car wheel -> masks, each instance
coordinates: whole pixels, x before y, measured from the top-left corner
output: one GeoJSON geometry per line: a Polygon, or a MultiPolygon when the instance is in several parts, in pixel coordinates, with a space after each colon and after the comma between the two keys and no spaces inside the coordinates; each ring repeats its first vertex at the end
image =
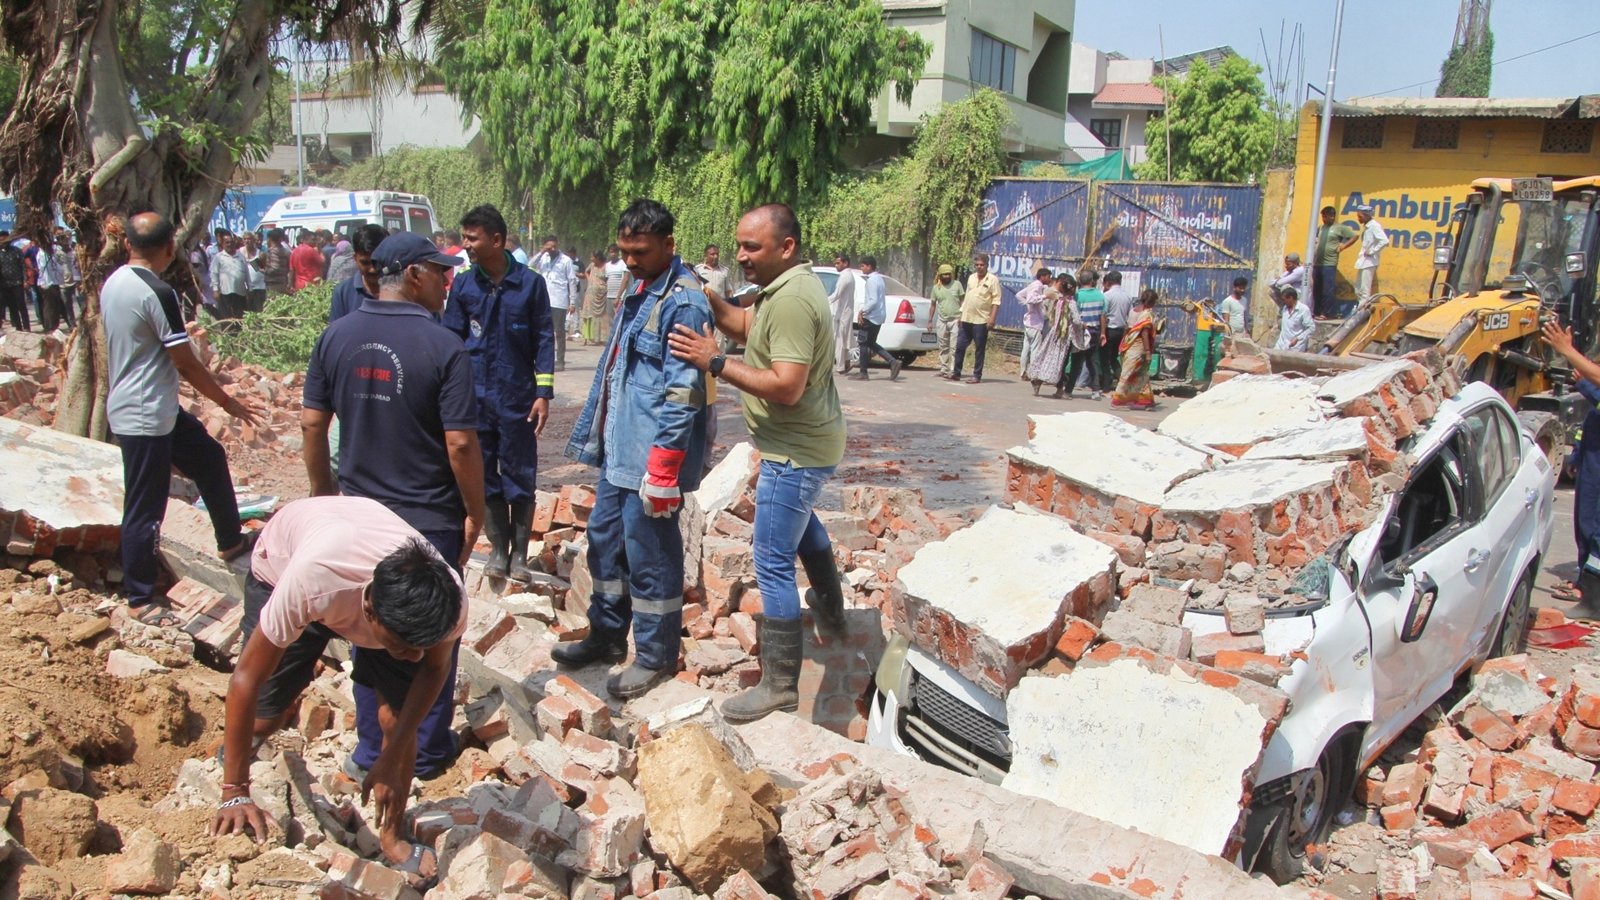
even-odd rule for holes
{"type": "Polygon", "coordinates": [[[1354,783],[1355,755],[1359,746],[1359,732],[1351,732],[1335,738],[1323,751],[1315,766],[1291,776],[1292,784],[1283,809],[1267,838],[1256,861],[1256,868],[1280,885],[1291,883],[1303,873],[1308,847],[1325,841],[1338,812],[1349,798],[1354,783]]]}
{"type": "Polygon", "coordinates": [[[1507,603],[1500,627],[1490,654],[1490,658],[1504,657],[1526,652],[1529,628],[1531,622],[1531,595],[1533,584],[1532,569],[1518,580],[1507,603]]]}
{"type": "Polygon", "coordinates": [[[905,366],[911,366],[922,354],[917,352],[909,351],[895,351],[891,354],[905,366]]]}
{"type": "Polygon", "coordinates": [[[1551,413],[1534,411],[1518,411],[1517,416],[1524,430],[1531,435],[1535,444],[1545,456],[1555,471],[1559,473],[1562,471],[1567,449],[1567,436],[1559,418],[1551,413]]]}
{"type": "Polygon", "coordinates": [[[859,370],[860,362],[860,354],[858,345],[852,343],[848,349],[848,356],[851,370],[859,370]]]}

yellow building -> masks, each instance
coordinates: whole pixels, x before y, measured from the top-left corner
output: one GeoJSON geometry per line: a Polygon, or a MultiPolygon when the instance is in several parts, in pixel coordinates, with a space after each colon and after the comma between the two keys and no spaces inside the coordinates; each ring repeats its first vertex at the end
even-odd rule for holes
{"type": "MultiPolygon", "coordinates": [[[[1426,296],[1434,277],[1433,248],[1453,241],[1452,215],[1470,191],[1470,181],[1482,177],[1550,176],[1560,179],[1600,174],[1600,94],[1566,99],[1374,98],[1335,102],[1322,197],[1311,198],[1321,105],[1311,101],[1301,110],[1291,213],[1285,251],[1303,253],[1312,212],[1330,204],[1338,211],[1338,220],[1355,226],[1355,206],[1372,204],[1374,218],[1386,229],[1392,245],[1380,256],[1377,290],[1404,298],[1426,296]]],[[[1352,298],[1356,249],[1352,247],[1340,257],[1338,294],[1352,298]]]]}

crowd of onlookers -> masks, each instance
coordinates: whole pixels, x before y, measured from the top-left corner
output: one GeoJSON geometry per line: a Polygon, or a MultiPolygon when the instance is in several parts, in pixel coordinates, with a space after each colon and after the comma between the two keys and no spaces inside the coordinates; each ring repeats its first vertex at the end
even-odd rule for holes
{"type": "Polygon", "coordinates": [[[0,229],[0,307],[13,329],[30,332],[36,319],[41,331],[47,333],[63,328],[69,331],[74,328],[84,300],[78,290],[82,277],[71,236],[63,230],[38,241],[20,236],[14,238],[8,230],[0,229]]]}

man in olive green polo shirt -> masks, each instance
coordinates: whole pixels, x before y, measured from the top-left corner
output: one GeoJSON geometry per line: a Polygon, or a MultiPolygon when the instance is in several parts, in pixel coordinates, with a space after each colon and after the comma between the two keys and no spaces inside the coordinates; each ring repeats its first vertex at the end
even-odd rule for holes
{"type": "Polygon", "coordinates": [[[761,682],[724,702],[722,714],[732,722],[752,721],[774,711],[796,709],[802,652],[800,599],[796,586],[795,562],[797,554],[812,586],[806,598],[818,628],[836,636],[844,631],[843,594],[828,534],[812,511],[820,492],[841,461],[845,445],[844,417],[833,379],[834,349],[832,317],[825,289],[800,254],[801,228],[792,210],[783,204],[768,204],[744,214],[737,227],[738,260],[747,280],[761,288],[755,304],[746,310],[719,300],[713,303],[716,329],[746,346],[743,363],[723,357],[708,327],[702,335],[678,325],[669,339],[672,354],[738,388],[748,428],[761,457],[752,544],[757,581],[765,611],[760,623],[761,682]]]}
{"type": "Polygon", "coordinates": [[[938,267],[936,281],[931,290],[931,299],[933,303],[933,327],[937,335],[940,370],[939,377],[948,380],[953,379],[953,351],[957,326],[963,300],[963,292],[959,283],[955,281],[953,265],[945,264],[938,267]]]}

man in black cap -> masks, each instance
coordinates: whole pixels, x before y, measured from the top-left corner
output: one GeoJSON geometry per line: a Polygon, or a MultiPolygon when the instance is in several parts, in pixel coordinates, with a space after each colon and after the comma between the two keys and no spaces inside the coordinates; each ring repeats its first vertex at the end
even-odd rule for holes
{"type": "MultiPolygon", "coordinates": [[[[302,411],[303,451],[313,496],[341,494],[376,499],[423,536],[441,556],[459,569],[469,556],[484,519],[483,461],[477,435],[477,408],[470,360],[462,341],[433,318],[443,308],[446,276],[462,259],[441,253],[425,236],[404,232],[386,237],[370,255],[378,273],[378,296],[328,326],[318,342],[307,369],[302,411]],[[340,462],[336,484],[329,460],[328,425],[336,414],[341,424],[340,462]]],[[[419,731],[417,772],[442,771],[456,754],[451,731],[454,666],[450,679],[419,731]]],[[[381,729],[375,716],[358,715],[358,730],[378,738],[362,741],[353,762],[368,769],[375,760],[362,757],[362,751],[381,746],[381,729]]],[[[357,711],[377,709],[371,696],[357,711]]],[[[367,687],[355,685],[358,702],[367,687]]]]}

